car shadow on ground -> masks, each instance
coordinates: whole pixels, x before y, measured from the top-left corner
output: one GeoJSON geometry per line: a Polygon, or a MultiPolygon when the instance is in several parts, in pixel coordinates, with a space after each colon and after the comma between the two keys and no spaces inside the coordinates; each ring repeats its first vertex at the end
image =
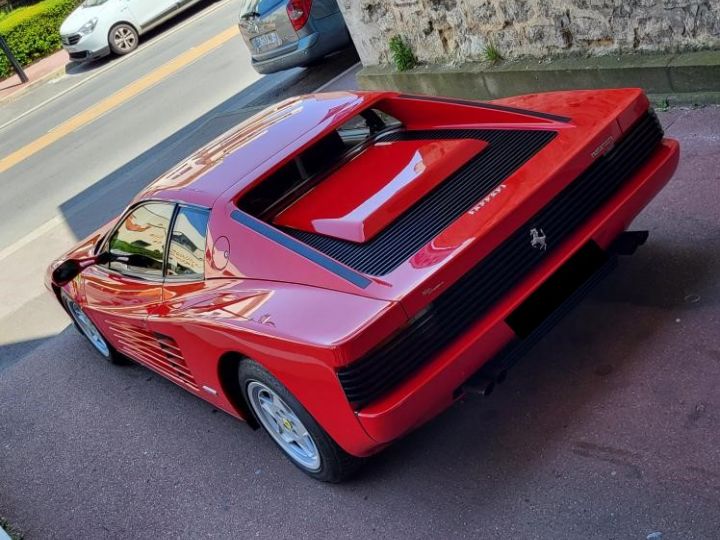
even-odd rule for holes
{"type": "Polygon", "coordinates": [[[55,336],[49,336],[47,337],[0,345],[0,373],[4,370],[19,362],[22,358],[53,338],[55,336]]]}
{"type": "MultiPolygon", "coordinates": [[[[198,3],[158,26],[140,36],[140,44],[136,50],[141,50],[146,46],[152,44],[158,37],[178,26],[207,9],[210,9],[223,0],[206,0],[198,3]]],[[[64,72],[68,75],[80,75],[98,70],[122,57],[111,54],[95,60],[85,62],[71,61],[66,64],[64,72]]]]}

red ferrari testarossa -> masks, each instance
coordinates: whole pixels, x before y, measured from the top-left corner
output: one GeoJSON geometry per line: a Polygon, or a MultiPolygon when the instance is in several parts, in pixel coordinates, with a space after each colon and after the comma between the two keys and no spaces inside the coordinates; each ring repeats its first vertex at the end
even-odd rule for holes
{"type": "Polygon", "coordinates": [[[317,480],[340,481],[364,459],[442,411],[466,392],[488,393],[520,355],[612,267],[618,254],[630,254],[647,239],[647,232],[626,230],[634,218],[670,179],[678,163],[679,143],[666,138],[641,89],[539,93],[487,103],[392,93],[337,92],[292,98],[266,109],[195,153],[146,188],[119,218],[106,225],[50,266],[48,285],[97,352],[110,361],[130,357],[232,415],[264,428],[295,465],[317,480]]]}

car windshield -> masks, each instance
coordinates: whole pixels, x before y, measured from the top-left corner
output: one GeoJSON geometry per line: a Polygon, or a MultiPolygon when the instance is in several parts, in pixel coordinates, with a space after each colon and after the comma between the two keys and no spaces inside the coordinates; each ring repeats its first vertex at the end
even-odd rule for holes
{"type": "Polygon", "coordinates": [[[85,0],[82,4],[83,7],[92,7],[101,5],[107,2],[109,0],[85,0]]]}

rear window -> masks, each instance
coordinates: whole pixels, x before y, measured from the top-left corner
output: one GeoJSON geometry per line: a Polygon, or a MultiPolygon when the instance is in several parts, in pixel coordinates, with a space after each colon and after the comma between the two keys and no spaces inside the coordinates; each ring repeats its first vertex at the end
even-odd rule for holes
{"type": "Polygon", "coordinates": [[[354,117],[337,129],[337,132],[346,144],[361,143],[378,132],[383,131],[401,126],[401,122],[393,117],[377,109],[371,109],[361,114],[354,117]]]}
{"type": "Polygon", "coordinates": [[[377,109],[368,109],[343,124],[277,170],[252,189],[239,201],[238,206],[250,214],[266,220],[270,219],[312,187],[322,180],[322,177],[344,162],[371,141],[379,134],[402,127],[401,121],[377,109]]]}

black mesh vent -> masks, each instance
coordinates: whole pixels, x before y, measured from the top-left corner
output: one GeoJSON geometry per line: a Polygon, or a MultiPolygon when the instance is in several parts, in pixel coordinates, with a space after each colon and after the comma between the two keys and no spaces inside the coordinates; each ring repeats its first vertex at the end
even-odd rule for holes
{"type": "Polygon", "coordinates": [[[586,171],[482,261],[439,297],[421,314],[396,335],[361,359],[338,372],[340,381],[350,402],[358,408],[381,396],[426,363],[456,339],[494,303],[503,296],[570,233],[574,230],[617,190],[652,153],[662,138],[662,128],[652,112],[642,118],[611,152],[600,158],[586,171]],[[533,228],[542,229],[546,238],[546,251],[531,247],[529,231],[533,228]]]}
{"type": "Polygon", "coordinates": [[[488,147],[467,163],[370,241],[360,244],[313,233],[284,228],[284,232],[354,269],[367,274],[381,276],[393,270],[500,184],[518,168],[556,136],[555,131],[525,130],[433,130],[429,131],[403,131],[383,137],[380,141],[442,139],[461,139],[472,138],[488,141],[488,147]]]}

